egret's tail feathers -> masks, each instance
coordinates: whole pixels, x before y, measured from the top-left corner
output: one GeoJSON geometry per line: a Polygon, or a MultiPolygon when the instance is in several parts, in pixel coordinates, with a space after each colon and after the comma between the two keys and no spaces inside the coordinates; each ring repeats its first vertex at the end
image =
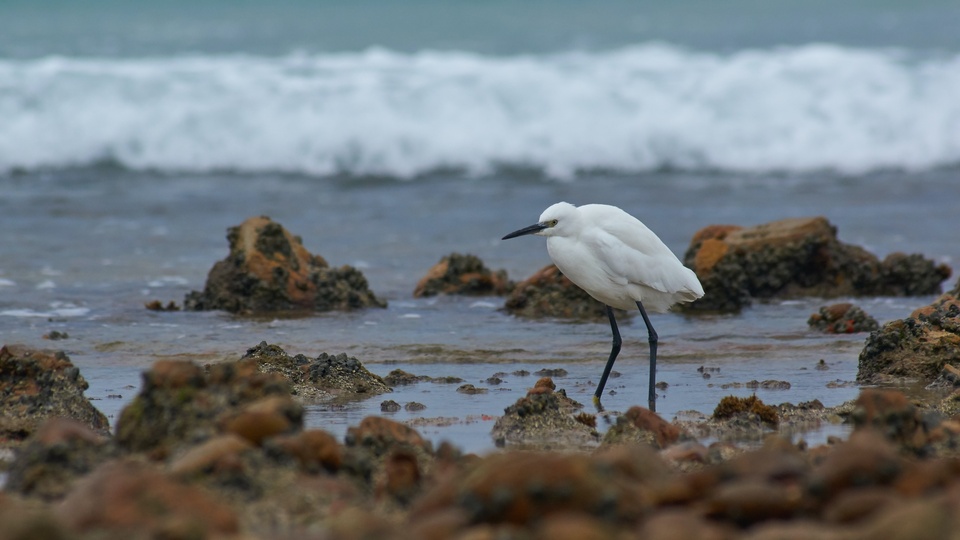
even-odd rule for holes
{"type": "Polygon", "coordinates": [[[704,293],[700,290],[698,291],[687,289],[685,290],[679,291],[675,294],[677,294],[677,302],[682,303],[687,303],[692,302],[702,297],[704,293]]]}

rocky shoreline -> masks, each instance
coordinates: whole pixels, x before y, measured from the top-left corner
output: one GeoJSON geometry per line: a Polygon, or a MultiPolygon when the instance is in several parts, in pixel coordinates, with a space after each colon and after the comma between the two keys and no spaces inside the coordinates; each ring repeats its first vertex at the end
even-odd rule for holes
{"type": "MultiPolygon", "coordinates": [[[[303,427],[306,405],[378,398],[389,411],[391,387],[426,382],[432,378],[397,370],[382,378],[367,370],[360,359],[333,352],[310,356],[263,342],[238,352],[235,359],[211,364],[163,359],[143,373],[139,392],[111,425],[82,395],[88,384],[66,353],[7,345],[0,348],[0,460],[7,472],[0,498],[0,539],[9,538],[278,538],[473,538],[949,538],[960,522],[960,281],[930,305],[882,326],[850,302],[823,306],[807,323],[825,333],[870,332],[859,360],[858,382],[865,385],[857,399],[833,408],[817,402],[767,404],[754,397],[724,397],[713,410],[668,421],[640,405],[616,412],[576,402],[546,374],[503,411],[489,411],[496,419],[490,434],[500,450],[482,456],[463,452],[454,441],[435,445],[410,425],[372,415],[351,426],[341,441],[324,430],[303,427]],[[815,426],[844,423],[852,427],[851,436],[812,446],[792,435],[815,426]],[[929,388],[923,396],[906,394],[895,387],[911,381],[929,388]]],[[[696,234],[686,257],[708,289],[707,301],[692,311],[736,311],[753,300],[814,294],[825,298],[936,293],[950,270],[915,255],[891,255],[881,262],[862,249],[837,243],[835,229],[821,217],[749,228],[715,226],[696,234]]],[[[204,291],[187,295],[187,309],[224,309],[246,314],[287,310],[344,310],[383,307],[355,268],[333,269],[275,221],[260,217],[229,230],[231,254],[212,269],[204,291]]],[[[506,296],[504,310],[516,316],[590,319],[603,313],[551,266],[516,284],[470,255],[453,254],[443,258],[417,285],[414,295],[458,294],[506,296]]],[[[782,381],[751,381],[746,385],[787,384],[782,381]]]]}

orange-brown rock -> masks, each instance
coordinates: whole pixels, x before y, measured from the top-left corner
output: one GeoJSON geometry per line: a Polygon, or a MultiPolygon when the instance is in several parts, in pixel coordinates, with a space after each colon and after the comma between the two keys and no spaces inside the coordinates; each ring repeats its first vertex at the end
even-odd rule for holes
{"type": "Polygon", "coordinates": [[[114,444],[103,434],[78,421],[68,418],[57,417],[48,419],[20,446],[8,470],[4,488],[8,491],[49,500],[61,499],[71,488],[76,479],[88,473],[101,463],[118,453],[114,444]]]}
{"type": "Polygon", "coordinates": [[[901,472],[904,464],[896,446],[875,429],[861,429],[854,432],[847,441],[836,446],[813,470],[807,478],[807,487],[812,495],[823,501],[832,499],[844,490],[854,487],[890,485],[901,472]]]}
{"type": "Polygon", "coordinates": [[[929,305],[915,310],[910,317],[885,323],[879,330],[870,334],[859,356],[857,380],[863,383],[876,384],[916,380],[926,384],[938,384],[941,376],[946,377],[941,386],[956,386],[960,381],[943,372],[947,366],[960,367],[960,279],[954,289],[942,295],[929,305]]]}
{"type": "Polygon", "coordinates": [[[4,492],[0,492],[0,539],[7,540],[69,540],[74,538],[53,514],[49,507],[36,501],[24,500],[4,492]]]}
{"type": "MultiPolygon", "coordinates": [[[[143,387],[136,397],[123,409],[117,423],[116,442],[129,451],[155,451],[155,457],[163,457],[182,443],[193,443],[218,434],[225,419],[237,415],[242,407],[263,398],[276,397],[289,400],[291,385],[280,374],[260,372],[254,359],[242,359],[235,362],[226,362],[212,365],[205,369],[187,361],[160,361],[143,374],[143,387]]],[[[260,429],[246,421],[247,427],[239,424],[232,427],[252,437],[267,436],[260,429]]],[[[299,405],[290,404],[295,411],[300,411],[299,405]]]]}
{"type": "Polygon", "coordinates": [[[541,540],[605,540],[611,538],[614,534],[615,529],[601,520],[595,517],[581,513],[552,515],[537,526],[534,538],[541,540]]]}
{"type": "Polygon", "coordinates": [[[221,310],[244,314],[291,310],[314,310],[318,311],[345,310],[369,307],[385,307],[385,302],[379,299],[370,291],[366,280],[358,270],[348,265],[333,269],[322,256],[310,254],[303,245],[300,237],[292,235],[279,224],[264,216],[248,219],[238,226],[228,229],[227,237],[231,250],[226,259],[216,263],[210,271],[203,291],[187,294],[183,308],[190,310],[221,310]]]}
{"type": "Polygon", "coordinates": [[[616,445],[601,445],[592,455],[592,459],[600,466],[609,468],[620,478],[647,485],[655,484],[667,478],[671,471],[663,458],[663,454],[648,445],[638,444],[618,444],[616,445]]]}
{"type": "Polygon", "coordinates": [[[240,468],[239,454],[253,446],[247,439],[231,434],[227,434],[212,438],[188,450],[181,456],[175,459],[170,465],[170,472],[175,475],[183,477],[188,477],[217,470],[228,470],[240,468]]]}
{"type": "Polygon", "coordinates": [[[947,488],[953,483],[960,479],[960,460],[952,456],[905,462],[902,472],[893,486],[898,494],[909,497],[915,497],[947,488]]]}
{"type": "Polygon", "coordinates": [[[535,383],[533,387],[528,390],[527,395],[529,395],[552,393],[556,389],[556,385],[550,377],[542,377],[535,383]]]}
{"type": "Polygon", "coordinates": [[[58,417],[71,418],[102,434],[109,432],[109,423],[106,417],[91,404],[84,394],[89,385],[64,352],[44,351],[16,345],[4,345],[0,350],[0,429],[0,446],[15,446],[31,435],[48,419],[58,417]]]}
{"type": "Polygon", "coordinates": [[[412,518],[417,519],[434,513],[457,509],[466,513],[470,523],[529,525],[554,516],[580,514],[591,516],[609,524],[635,523],[650,508],[650,502],[643,489],[617,474],[616,470],[580,454],[556,453],[504,452],[487,456],[460,478],[454,477],[434,487],[415,503],[412,518]]]}
{"type": "Polygon", "coordinates": [[[270,448],[295,458],[303,470],[309,473],[315,473],[325,470],[329,472],[335,472],[340,469],[343,459],[343,450],[334,436],[323,430],[307,430],[296,434],[273,438],[268,444],[270,448]]]}
{"type": "Polygon", "coordinates": [[[718,404],[713,413],[713,418],[719,420],[724,420],[733,418],[744,415],[755,415],[761,422],[775,427],[779,422],[779,414],[776,408],[765,404],[758,398],[754,394],[745,398],[734,396],[725,396],[718,404]]]}
{"type": "Polygon", "coordinates": [[[270,396],[250,403],[241,410],[225,417],[221,422],[222,431],[239,436],[256,445],[261,445],[266,438],[293,431],[302,427],[304,409],[302,405],[285,396],[270,396]]]}
{"type": "Polygon", "coordinates": [[[918,255],[892,254],[882,261],[862,248],[840,242],[835,227],[822,217],[788,219],[742,228],[730,225],[709,226],[695,234],[684,258],[685,263],[695,270],[705,290],[705,297],[683,308],[690,310],[735,311],[749,304],[753,298],[785,298],[807,296],[819,297],[929,294],[940,290],[940,283],[950,275],[949,266],[937,264],[918,255]]]}
{"type": "Polygon", "coordinates": [[[646,408],[638,406],[633,406],[617,419],[616,423],[607,432],[604,437],[604,444],[613,444],[627,442],[648,442],[659,448],[664,448],[678,441],[682,433],[680,428],[666,421],[654,412],[646,408]]]}
{"type": "Polygon", "coordinates": [[[91,444],[97,445],[106,443],[106,437],[100,432],[93,430],[89,427],[73,419],[62,417],[57,417],[46,420],[35,433],[35,438],[41,445],[50,446],[64,444],[68,444],[73,441],[80,441],[91,444]]]}
{"type": "Polygon", "coordinates": [[[234,512],[197,488],[185,485],[145,465],[132,461],[113,461],[104,464],[78,483],[76,487],[57,508],[57,515],[68,528],[83,534],[102,533],[140,535],[148,533],[147,537],[166,538],[208,537],[215,534],[234,534],[238,532],[238,522],[234,512]]]}
{"type": "Polygon", "coordinates": [[[525,396],[520,398],[513,404],[504,409],[504,414],[497,419],[490,434],[498,446],[519,445],[526,447],[534,447],[549,448],[554,446],[569,447],[589,447],[595,444],[599,438],[595,425],[581,416],[575,417],[573,412],[583,406],[566,396],[565,390],[554,391],[551,387],[553,383],[550,378],[544,377],[525,396]]]}
{"type": "Polygon", "coordinates": [[[679,466],[686,464],[698,464],[707,463],[709,459],[709,449],[703,445],[696,441],[691,440],[669,446],[661,452],[661,457],[665,460],[679,466]]]}
{"type": "Polygon", "coordinates": [[[851,523],[861,521],[879,512],[884,512],[894,505],[898,504],[902,499],[895,491],[875,486],[846,490],[838,495],[823,511],[823,519],[828,522],[841,523],[851,523]]]}
{"type": "Polygon", "coordinates": [[[420,491],[422,476],[416,455],[408,449],[399,448],[388,455],[384,462],[384,473],[381,483],[376,487],[377,494],[381,497],[389,497],[403,505],[409,504],[420,491]]]}
{"type": "Polygon", "coordinates": [[[759,479],[747,478],[725,483],[714,490],[707,502],[707,515],[714,518],[720,518],[741,526],[746,526],[762,521],[790,518],[802,509],[804,498],[802,486],[794,484],[783,485],[759,479]]]}
{"type": "Polygon", "coordinates": [[[370,416],[363,419],[358,426],[348,428],[346,436],[346,445],[353,447],[362,447],[372,450],[375,455],[383,456],[396,447],[405,447],[419,449],[428,453],[432,453],[432,444],[426,440],[414,429],[404,424],[381,417],[370,416]]]}
{"type": "Polygon", "coordinates": [[[510,285],[505,270],[492,271],[486,267],[480,259],[473,255],[465,255],[457,253],[453,253],[444,257],[435,265],[426,274],[417,284],[413,293],[413,297],[427,297],[442,294],[479,296],[505,294],[510,285]]]}
{"type": "Polygon", "coordinates": [[[160,389],[171,390],[188,387],[202,388],[205,384],[205,374],[203,368],[195,363],[183,360],[158,360],[144,376],[145,385],[160,389]]]}
{"type": "Polygon", "coordinates": [[[901,391],[867,388],[861,391],[850,414],[850,418],[856,429],[873,429],[885,435],[891,441],[908,451],[919,452],[924,450],[928,443],[928,428],[920,410],[910,402],[901,391]]]}
{"type": "Polygon", "coordinates": [[[638,538],[646,538],[662,540],[687,540],[695,538],[699,540],[731,540],[737,537],[735,528],[715,521],[704,519],[700,512],[684,508],[669,508],[657,512],[645,521],[639,531],[638,538]]]}

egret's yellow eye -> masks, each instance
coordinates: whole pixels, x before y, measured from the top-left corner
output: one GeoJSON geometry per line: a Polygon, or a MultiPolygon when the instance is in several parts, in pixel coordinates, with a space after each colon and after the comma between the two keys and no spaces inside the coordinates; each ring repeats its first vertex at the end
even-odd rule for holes
{"type": "Polygon", "coordinates": [[[547,223],[549,227],[555,227],[558,222],[558,220],[556,219],[551,219],[553,220],[549,220],[547,223]]]}

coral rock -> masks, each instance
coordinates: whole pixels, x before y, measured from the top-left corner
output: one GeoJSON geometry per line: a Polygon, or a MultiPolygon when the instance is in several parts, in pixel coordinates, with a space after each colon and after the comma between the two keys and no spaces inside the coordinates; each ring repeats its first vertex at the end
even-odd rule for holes
{"type": "Polygon", "coordinates": [[[492,436],[498,446],[514,445],[575,448],[594,445],[599,439],[599,435],[594,428],[578,420],[572,413],[580,405],[566,397],[565,391],[553,392],[543,379],[542,384],[504,410],[504,415],[497,419],[492,430],[492,436]]]}
{"type": "Polygon", "coordinates": [[[276,453],[282,453],[293,457],[304,471],[311,473],[316,473],[322,470],[333,472],[339,470],[343,461],[343,450],[333,435],[321,430],[308,430],[297,434],[278,437],[270,440],[267,444],[268,448],[276,453]]]}
{"type": "Polygon", "coordinates": [[[375,455],[384,456],[395,447],[405,447],[418,448],[428,453],[432,453],[432,444],[426,440],[414,429],[403,424],[380,417],[372,416],[363,419],[359,425],[348,428],[346,436],[347,446],[357,446],[371,449],[375,455]]]}
{"type": "Polygon", "coordinates": [[[210,271],[203,292],[190,292],[184,300],[184,308],[190,310],[220,310],[247,314],[293,310],[331,311],[386,306],[385,302],[377,298],[369,289],[366,279],[358,270],[349,266],[333,268],[320,256],[310,254],[304,247],[301,240],[267,217],[262,216],[248,219],[238,226],[230,228],[227,235],[230,251],[226,259],[216,263],[210,271]]]}
{"type": "Polygon", "coordinates": [[[757,522],[775,519],[786,519],[799,512],[804,501],[801,487],[797,485],[788,486],[750,478],[726,483],[714,491],[707,503],[707,516],[725,519],[741,526],[747,526],[757,522]]]}
{"type": "Polygon", "coordinates": [[[303,406],[288,397],[270,396],[248,404],[241,410],[222,419],[221,428],[223,432],[237,435],[256,445],[260,445],[266,439],[273,436],[302,429],[304,410],[303,406]]]}
{"type": "Polygon", "coordinates": [[[72,487],[76,479],[88,473],[101,463],[118,453],[115,445],[101,433],[93,430],[88,426],[72,419],[57,417],[46,420],[39,428],[19,449],[9,469],[5,490],[48,500],[61,499],[72,487]]]}
{"type": "Polygon", "coordinates": [[[929,441],[927,435],[929,428],[917,407],[912,404],[902,392],[894,390],[868,389],[861,391],[849,416],[856,429],[874,429],[883,434],[891,441],[910,451],[919,452],[923,450],[929,441]]]}
{"type": "Polygon", "coordinates": [[[232,511],[197,488],[184,485],[159,472],[133,461],[112,461],[104,464],[79,483],[58,508],[58,515],[69,528],[77,532],[90,533],[97,531],[126,534],[130,537],[177,538],[208,537],[215,534],[236,534],[239,528],[238,520],[232,511]]]}
{"type": "Polygon", "coordinates": [[[878,329],[879,325],[875,319],[867,314],[859,307],[849,303],[838,303],[820,308],[818,313],[811,315],[808,320],[808,325],[813,328],[829,334],[845,334],[874,331],[878,329]]]}
{"type": "Polygon", "coordinates": [[[746,398],[741,398],[733,396],[726,396],[720,401],[713,414],[714,418],[720,420],[728,419],[745,414],[751,415],[755,415],[764,423],[775,426],[779,423],[779,415],[775,407],[766,405],[759,399],[755,396],[750,396],[746,398]]]}
{"type": "Polygon", "coordinates": [[[930,306],[916,310],[911,317],[886,323],[878,330],[870,334],[860,355],[857,377],[858,382],[873,384],[906,380],[917,380],[924,383],[931,383],[940,376],[946,365],[960,366],[960,297],[951,292],[941,296],[930,306]]]}
{"type": "Polygon", "coordinates": [[[377,491],[380,496],[388,496],[403,505],[409,504],[419,492],[421,485],[421,474],[416,454],[404,449],[399,449],[389,454],[384,463],[384,474],[382,483],[377,486],[377,491]]]}
{"type": "Polygon", "coordinates": [[[604,437],[603,444],[610,444],[626,442],[647,442],[658,448],[664,448],[678,441],[681,435],[681,429],[666,421],[654,412],[644,407],[634,406],[627,410],[607,432],[604,437]]]}
{"type": "Polygon", "coordinates": [[[175,447],[187,442],[194,443],[216,435],[227,416],[237,414],[243,406],[266,397],[290,398],[290,384],[279,375],[261,373],[253,359],[211,365],[206,370],[188,361],[161,361],[143,375],[143,386],[140,392],[122,411],[117,423],[116,441],[123,448],[133,451],[157,451],[159,456],[165,455],[175,447]]]}
{"type": "Polygon", "coordinates": [[[475,523],[526,525],[541,522],[554,516],[585,515],[597,518],[606,523],[636,523],[650,505],[650,500],[615,468],[581,454],[556,453],[505,452],[490,455],[474,466],[461,478],[452,478],[436,486],[417,501],[413,513],[414,518],[455,509],[466,512],[469,523],[475,523]]]}
{"type": "Polygon", "coordinates": [[[684,257],[685,264],[694,269],[704,287],[705,297],[682,307],[686,310],[736,311],[749,304],[753,298],[786,298],[806,296],[820,297],[930,294],[940,291],[940,283],[950,275],[950,267],[938,265],[918,255],[893,254],[882,261],[862,248],[840,242],[837,237],[836,228],[823,217],[787,219],[750,227],[739,228],[731,225],[711,226],[695,234],[684,257]]]}
{"type": "Polygon", "coordinates": [[[383,379],[367,370],[359,360],[342,353],[335,355],[322,353],[313,360],[301,354],[290,356],[280,346],[262,343],[247,350],[243,358],[255,360],[260,370],[266,373],[277,373],[289,380],[297,396],[303,400],[313,400],[327,398],[334,394],[347,398],[363,397],[377,395],[391,391],[383,379]]]}
{"type": "Polygon", "coordinates": [[[170,464],[170,472],[176,476],[187,477],[220,469],[236,468],[239,461],[238,454],[254,446],[246,439],[230,433],[212,438],[197,446],[190,449],[170,464]]]}
{"type": "Polygon", "coordinates": [[[424,297],[435,296],[439,294],[448,294],[478,296],[489,295],[501,295],[506,294],[509,284],[505,270],[500,270],[495,272],[485,267],[482,261],[477,256],[454,253],[444,257],[418,282],[413,293],[413,297],[424,297]]]}
{"type": "Polygon", "coordinates": [[[881,434],[874,429],[862,429],[854,432],[848,441],[840,444],[816,466],[806,480],[807,488],[811,494],[824,501],[829,501],[841,492],[852,487],[880,486],[891,484],[901,472],[903,464],[896,447],[881,434]]]}
{"type": "Polygon", "coordinates": [[[32,434],[49,418],[58,417],[71,418],[104,435],[110,430],[107,418],[82,395],[89,385],[65,353],[36,350],[14,345],[5,345],[0,350],[0,440],[0,446],[15,446],[32,434]]]}

